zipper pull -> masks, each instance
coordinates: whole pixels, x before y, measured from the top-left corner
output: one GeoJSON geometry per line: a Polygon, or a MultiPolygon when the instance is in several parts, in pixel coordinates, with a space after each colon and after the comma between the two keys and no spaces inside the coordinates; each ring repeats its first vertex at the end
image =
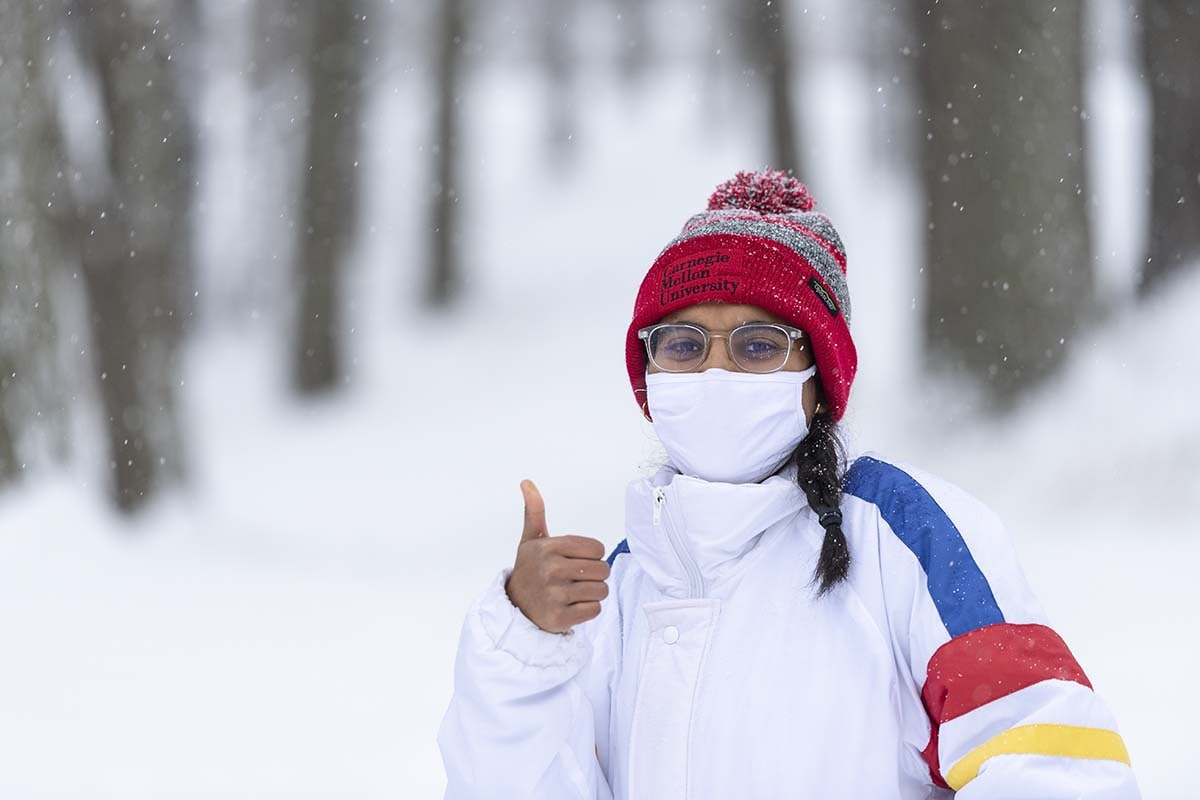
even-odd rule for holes
{"type": "Polygon", "coordinates": [[[665,500],[665,490],[661,487],[654,487],[654,499],[653,522],[655,526],[660,525],[661,521],[662,507],[665,500]]]}

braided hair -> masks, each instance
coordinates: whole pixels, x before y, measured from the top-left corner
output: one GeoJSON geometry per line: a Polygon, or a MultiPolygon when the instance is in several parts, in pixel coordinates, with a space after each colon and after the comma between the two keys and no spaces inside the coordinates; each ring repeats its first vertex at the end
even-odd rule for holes
{"type": "Polygon", "coordinates": [[[813,415],[808,435],[800,444],[791,459],[797,468],[796,480],[825,531],[824,539],[813,579],[819,597],[826,594],[847,578],[851,559],[846,539],[841,527],[842,519],[840,508],[845,458],[844,448],[836,424],[827,411],[813,415]]]}

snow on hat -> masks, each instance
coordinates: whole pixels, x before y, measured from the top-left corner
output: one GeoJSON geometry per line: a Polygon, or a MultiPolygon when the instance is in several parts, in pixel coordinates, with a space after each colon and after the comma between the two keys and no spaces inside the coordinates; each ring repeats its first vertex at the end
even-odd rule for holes
{"type": "Polygon", "coordinates": [[[637,331],[682,308],[706,302],[738,303],[759,306],[807,333],[821,382],[834,419],[843,417],[857,365],[857,353],[849,329],[851,308],[847,284],[845,249],[829,218],[812,210],[815,204],[803,183],[781,171],[769,171],[741,172],[718,187],[709,199],[708,210],[690,218],[679,235],[660,252],[640,286],[626,342],[627,368],[636,399],[649,418],[645,403],[646,353],[637,331]]]}

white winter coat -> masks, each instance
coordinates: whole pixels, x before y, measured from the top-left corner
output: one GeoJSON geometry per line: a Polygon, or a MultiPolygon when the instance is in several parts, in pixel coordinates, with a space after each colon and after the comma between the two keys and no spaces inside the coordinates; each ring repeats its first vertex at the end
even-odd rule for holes
{"type": "Polygon", "coordinates": [[[824,533],[795,483],[782,475],[751,485],[714,484],[665,471],[630,485],[627,498],[627,538],[613,554],[609,596],[599,617],[563,636],[535,628],[507,599],[501,572],[468,614],[460,641],[453,698],[439,735],[448,778],[447,798],[627,798],[638,800],[761,798],[879,799],[957,797],[967,800],[1098,798],[1125,800],[1139,797],[1123,743],[1108,712],[1060,638],[1047,626],[996,516],[959,489],[912,469],[864,456],[850,468],[842,509],[852,564],[849,580],[821,599],[810,584],[824,533]]]}

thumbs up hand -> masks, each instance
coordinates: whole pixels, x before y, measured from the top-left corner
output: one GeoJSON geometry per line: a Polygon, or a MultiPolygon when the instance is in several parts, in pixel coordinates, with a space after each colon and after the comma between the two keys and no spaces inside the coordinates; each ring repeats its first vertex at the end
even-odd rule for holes
{"type": "Polygon", "coordinates": [[[564,633],[573,626],[594,618],[600,614],[600,603],[608,594],[607,579],[611,570],[604,560],[604,545],[597,540],[588,537],[569,535],[552,537],[548,534],[544,502],[536,486],[527,480],[520,484],[525,503],[524,526],[514,566],[505,588],[510,600],[530,621],[546,632],[564,633]]]}

